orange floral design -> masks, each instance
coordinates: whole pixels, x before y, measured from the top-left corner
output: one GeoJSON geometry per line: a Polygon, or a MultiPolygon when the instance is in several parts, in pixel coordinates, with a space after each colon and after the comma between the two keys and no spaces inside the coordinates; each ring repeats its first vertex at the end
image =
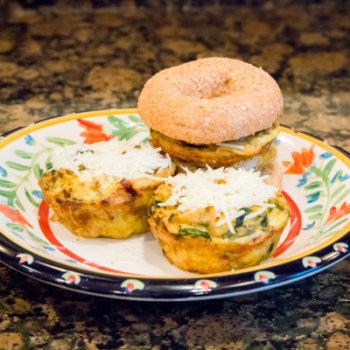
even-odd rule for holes
{"type": "Polygon", "coordinates": [[[6,205],[2,204],[0,204],[0,213],[4,214],[5,216],[13,222],[18,223],[22,225],[26,225],[30,227],[31,228],[33,228],[31,224],[26,220],[18,210],[15,210],[11,208],[6,205]]]}
{"type": "Polygon", "coordinates": [[[103,132],[103,128],[100,124],[85,120],[81,119],[78,119],[78,122],[81,127],[83,127],[86,131],[81,132],[80,135],[81,136],[85,138],[84,143],[87,144],[92,144],[97,142],[106,141],[107,141],[113,138],[113,135],[107,135],[103,132]]]}
{"type": "Polygon", "coordinates": [[[350,203],[348,203],[344,202],[340,207],[338,210],[335,206],[334,206],[330,208],[329,215],[328,219],[327,219],[326,223],[329,223],[335,221],[340,218],[348,214],[350,214],[350,203]]]}
{"type": "Polygon", "coordinates": [[[314,146],[312,146],[308,149],[303,147],[301,151],[302,152],[292,152],[292,155],[293,161],[284,161],[282,162],[286,169],[284,173],[287,174],[304,174],[306,171],[308,167],[310,167],[314,160],[315,156],[314,149],[313,151],[314,146]]]}

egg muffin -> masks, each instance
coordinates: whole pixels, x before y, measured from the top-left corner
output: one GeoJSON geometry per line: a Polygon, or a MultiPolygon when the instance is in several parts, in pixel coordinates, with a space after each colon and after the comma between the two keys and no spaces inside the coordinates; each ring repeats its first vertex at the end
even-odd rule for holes
{"type": "Polygon", "coordinates": [[[73,233],[79,236],[90,238],[101,237],[126,238],[133,234],[140,234],[147,231],[147,215],[155,188],[162,182],[164,177],[170,176],[173,172],[173,168],[170,158],[161,154],[159,149],[155,149],[148,144],[135,144],[130,141],[120,141],[112,140],[107,142],[101,142],[90,145],[78,145],[66,147],[57,151],[52,158],[53,169],[43,174],[39,182],[45,200],[54,213],[53,219],[58,221],[73,233]]]}
{"type": "Polygon", "coordinates": [[[183,141],[170,138],[165,135],[154,130],[151,130],[151,137],[150,141],[154,147],[161,147],[163,151],[171,155],[172,158],[186,165],[193,165],[199,167],[204,167],[208,165],[213,168],[227,167],[232,166],[239,167],[246,163],[253,161],[258,171],[270,166],[276,159],[277,152],[273,142],[277,137],[279,133],[279,127],[277,123],[270,128],[236,141],[207,144],[193,144],[183,141]]]}
{"type": "Polygon", "coordinates": [[[222,272],[256,265],[271,256],[276,248],[282,233],[287,224],[289,217],[289,207],[282,194],[273,186],[266,184],[260,173],[250,170],[227,168],[221,168],[214,170],[209,168],[205,170],[199,169],[193,172],[188,171],[168,179],[166,183],[160,185],[155,192],[149,220],[151,230],[169,261],[182,270],[204,274],[222,272]]]}

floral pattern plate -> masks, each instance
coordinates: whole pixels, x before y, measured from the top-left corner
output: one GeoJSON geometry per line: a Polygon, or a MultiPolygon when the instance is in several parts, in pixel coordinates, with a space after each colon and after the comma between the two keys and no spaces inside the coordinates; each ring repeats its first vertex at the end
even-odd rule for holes
{"type": "Polygon", "coordinates": [[[123,240],[78,238],[58,223],[50,221],[51,211],[44,202],[37,182],[43,172],[51,168],[50,158],[54,148],[81,142],[90,143],[108,140],[114,137],[119,140],[136,138],[141,142],[148,139],[148,130],[141,121],[135,109],[127,110],[109,110],[76,114],[47,120],[7,134],[0,141],[0,260],[9,267],[44,282],[75,291],[102,296],[121,299],[170,301],[208,299],[246,294],[283,285],[318,273],[350,255],[350,157],[345,151],[329,145],[311,136],[283,127],[280,135],[276,141],[279,151],[279,158],[284,168],[284,182],[283,193],[291,207],[291,217],[273,257],[258,266],[219,274],[197,275],[178,270],[167,261],[150,233],[123,240]]]}

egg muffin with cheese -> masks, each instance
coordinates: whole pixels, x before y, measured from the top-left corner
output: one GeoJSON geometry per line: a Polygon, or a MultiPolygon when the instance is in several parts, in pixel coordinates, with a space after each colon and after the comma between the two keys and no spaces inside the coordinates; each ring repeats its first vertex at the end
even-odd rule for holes
{"type": "Polygon", "coordinates": [[[53,169],[43,174],[39,182],[44,199],[54,213],[53,219],[57,220],[73,233],[79,236],[90,238],[101,237],[126,238],[133,234],[140,234],[147,231],[147,215],[155,188],[168,176],[173,173],[173,168],[170,158],[161,154],[159,149],[155,149],[148,144],[135,144],[130,141],[120,141],[112,140],[107,142],[101,142],[89,145],[78,145],[70,146],[57,150],[52,158],[53,169]]]}
{"type": "Polygon", "coordinates": [[[273,142],[277,137],[279,133],[279,127],[276,122],[271,128],[260,131],[255,134],[249,136],[235,141],[206,144],[193,144],[183,141],[173,139],[152,129],[151,132],[151,142],[154,147],[161,147],[163,151],[171,155],[172,158],[183,164],[192,165],[199,167],[204,167],[208,165],[213,168],[226,167],[232,166],[239,167],[250,162],[258,170],[262,170],[270,166],[276,159],[277,152],[273,142]]]}
{"type": "Polygon", "coordinates": [[[271,256],[275,250],[281,235],[289,220],[289,207],[281,193],[273,186],[266,184],[260,173],[249,170],[229,168],[221,168],[214,170],[210,168],[205,170],[199,169],[193,172],[188,171],[167,179],[167,183],[161,184],[155,192],[149,220],[150,228],[161,247],[164,254],[172,264],[185,271],[200,273],[217,273],[256,265],[271,256]]]}

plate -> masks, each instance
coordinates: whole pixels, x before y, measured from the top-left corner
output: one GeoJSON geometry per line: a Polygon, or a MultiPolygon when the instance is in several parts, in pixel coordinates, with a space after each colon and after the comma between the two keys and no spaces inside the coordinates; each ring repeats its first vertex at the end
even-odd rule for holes
{"type": "Polygon", "coordinates": [[[120,299],[170,301],[207,299],[241,295],[280,286],[318,273],[350,255],[350,161],[349,154],[314,137],[282,127],[280,136],[275,142],[279,150],[278,156],[284,168],[283,193],[291,207],[291,217],[273,257],[258,266],[219,274],[199,275],[178,270],[166,260],[150,232],[125,240],[78,238],[58,223],[50,221],[51,212],[44,202],[37,181],[45,170],[50,168],[50,157],[54,148],[81,142],[90,143],[107,140],[114,137],[120,140],[134,138],[140,141],[147,139],[149,132],[138,116],[136,109],[123,110],[107,110],[75,114],[43,121],[4,135],[0,143],[0,261],[8,266],[31,277],[56,286],[79,292],[120,299]]]}

